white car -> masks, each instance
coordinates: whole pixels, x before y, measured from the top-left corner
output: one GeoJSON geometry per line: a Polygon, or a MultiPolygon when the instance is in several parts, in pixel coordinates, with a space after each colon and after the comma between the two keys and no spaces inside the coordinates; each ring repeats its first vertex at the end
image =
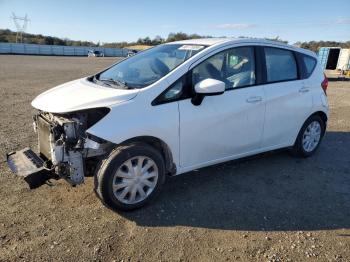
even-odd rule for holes
{"type": "Polygon", "coordinates": [[[134,50],[129,50],[127,53],[127,57],[133,56],[137,54],[138,52],[139,51],[132,49],[134,50]]]}
{"type": "Polygon", "coordinates": [[[34,128],[38,134],[39,154],[34,153],[30,148],[8,154],[8,162],[11,169],[20,174],[35,187],[41,178],[54,175],[65,179],[74,186],[84,182],[84,176],[95,175],[95,191],[105,204],[115,209],[130,210],[143,206],[160,191],[167,175],[177,175],[199,168],[280,148],[290,148],[297,156],[307,157],[313,154],[319,146],[325,131],[328,118],[328,104],[326,94],[327,82],[315,53],[277,42],[253,39],[210,39],[189,40],[163,44],[121,61],[95,75],[63,84],[41,94],[33,100],[32,105],[39,112],[35,115],[34,128]]]}
{"type": "Polygon", "coordinates": [[[104,53],[102,51],[94,50],[89,50],[88,53],[88,57],[104,57],[104,53]]]}

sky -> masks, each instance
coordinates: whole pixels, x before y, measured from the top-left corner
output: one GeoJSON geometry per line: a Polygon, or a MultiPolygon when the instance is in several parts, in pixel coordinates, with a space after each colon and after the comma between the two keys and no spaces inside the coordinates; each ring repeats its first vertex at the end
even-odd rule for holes
{"type": "Polygon", "coordinates": [[[103,42],[135,41],[140,37],[148,36],[153,38],[157,35],[167,37],[170,32],[184,32],[190,34],[194,33],[202,35],[235,37],[242,36],[262,38],[267,37],[278,37],[292,44],[298,41],[324,40],[345,41],[350,41],[350,0],[291,0],[287,1],[281,0],[220,0],[136,0],[132,1],[106,0],[49,0],[0,0],[0,28],[15,30],[15,26],[11,18],[13,12],[18,16],[23,16],[27,13],[30,20],[27,30],[28,33],[48,35],[77,40],[84,40],[105,43],[103,42]]]}

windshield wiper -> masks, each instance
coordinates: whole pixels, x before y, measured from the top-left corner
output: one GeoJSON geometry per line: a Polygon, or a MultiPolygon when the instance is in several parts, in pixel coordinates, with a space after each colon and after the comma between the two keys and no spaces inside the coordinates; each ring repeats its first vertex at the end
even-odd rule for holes
{"type": "Polygon", "coordinates": [[[95,75],[92,80],[93,80],[94,83],[98,83],[102,85],[112,86],[108,83],[106,83],[102,81],[97,77],[95,76],[97,75],[95,75]]]}
{"type": "Polygon", "coordinates": [[[92,80],[94,81],[92,82],[103,84],[101,85],[106,85],[110,87],[113,85],[114,86],[122,87],[126,89],[134,89],[138,87],[131,86],[125,82],[111,78],[100,79],[99,75],[95,75],[92,80]]]}
{"type": "Polygon", "coordinates": [[[127,89],[131,88],[127,85],[127,83],[122,81],[111,78],[107,78],[109,79],[99,79],[99,81],[103,82],[107,82],[107,83],[123,87],[127,89]]]}

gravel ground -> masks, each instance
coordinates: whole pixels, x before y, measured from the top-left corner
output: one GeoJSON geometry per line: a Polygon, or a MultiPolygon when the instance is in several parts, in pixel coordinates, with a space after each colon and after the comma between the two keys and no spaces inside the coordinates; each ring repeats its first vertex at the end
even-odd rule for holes
{"type": "Polygon", "coordinates": [[[116,213],[103,206],[93,193],[93,180],[90,176],[84,185],[73,188],[63,181],[54,181],[35,190],[29,190],[21,179],[11,174],[3,160],[4,153],[27,146],[36,147],[36,138],[32,130],[31,116],[34,112],[30,105],[31,100],[42,91],[54,86],[95,72],[114,62],[116,58],[93,58],[14,56],[0,56],[0,151],[1,155],[0,178],[0,261],[214,261],[238,260],[245,261],[350,261],[350,82],[330,82],[328,94],[331,108],[331,114],[326,136],[316,155],[308,159],[295,159],[284,151],[269,153],[238,161],[229,162],[168,179],[164,189],[156,201],[144,208],[130,213],[116,213]]]}

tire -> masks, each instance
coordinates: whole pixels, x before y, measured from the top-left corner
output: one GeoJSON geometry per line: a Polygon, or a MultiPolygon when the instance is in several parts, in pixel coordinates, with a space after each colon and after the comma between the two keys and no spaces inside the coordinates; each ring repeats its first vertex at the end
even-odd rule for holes
{"type": "Polygon", "coordinates": [[[95,191],[102,202],[112,209],[126,211],[136,209],[142,207],[155,198],[160,191],[165,181],[165,164],[162,155],[154,147],[141,143],[137,143],[119,147],[112,151],[108,157],[100,162],[95,174],[95,191]],[[145,194],[141,194],[142,190],[145,194]],[[126,190],[128,193],[124,194],[126,190]]]}
{"type": "Polygon", "coordinates": [[[320,116],[316,115],[312,115],[306,120],[298,134],[297,138],[294,145],[292,149],[292,152],[294,156],[306,158],[314,154],[318,148],[321,142],[325,132],[326,124],[322,118],[320,116]],[[317,125],[319,127],[320,135],[318,140],[316,138],[319,136],[315,134],[318,132],[315,132],[312,138],[313,138],[314,143],[313,146],[307,147],[309,146],[306,146],[311,144],[306,141],[307,137],[311,137],[306,134],[306,132],[310,133],[311,128],[312,129],[316,130],[317,125]],[[316,142],[315,143],[316,139],[318,144],[315,144],[316,142]]]}

